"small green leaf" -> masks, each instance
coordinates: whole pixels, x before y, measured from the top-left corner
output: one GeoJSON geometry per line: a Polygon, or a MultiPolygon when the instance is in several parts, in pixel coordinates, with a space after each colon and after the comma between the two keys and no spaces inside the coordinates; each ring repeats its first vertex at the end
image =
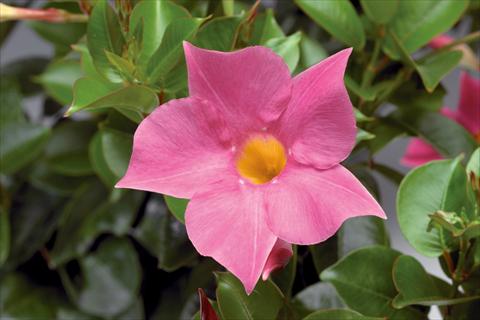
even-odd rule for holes
{"type": "Polygon", "coordinates": [[[377,95],[377,93],[374,89],[373,87],[365,88],[361,88],[361,86],[353,79],[349,76],[345,74],[345,84],[349,91],[353,92],[355,95],[361,98],[366,101],[374,101],[377,95]]]}
{"type": "Polygon", "coordinates": [[[335,263],[338,259],[338,247],[337,236],[335,235],[327,240],[318,244],[309,246],[309,250],[312,256],[315,268],[318,274],[319,274],[325,269],[335,263]]]}
{"type": "Polygon", "coordinates": [[[478,184],[477,188],[480,189],[480,147],[473,152],[467,165],[466,168],[467,175],[470,181],[473,183],[472,179],[477,179],[476,183],[478,184]]]}
{"type": "MultiPolygon", "coordinates": [[[[67,112],[68,115],[81,110],[96,111],[110,108],[114,108],[120,111],[126,111],[136,113],[140,118],[142,113],[150,113],[155,107],[159,105],[158,97],[154,91],[144,86],[138,85],[131,85],[112,91],[100,81],[88,78],[81,78],[74,84],[74,97],[72,105],[67,112]]],[[[133,119],[138,121],[138,118],[133,119]]]]}
{"type": "Polygon", "coordinates": [[[110,6],[108,1],[104,0],[99,0],[95,6],[90,16],[87,28],[87,42],[88,48],[95,66],[98,71],[109,80],[113,82],[121,82],[122,79],[117,71],[110,63],[105,53],[105,50],[116,54],[122,56],[123,49],[125,42],[120,24],[117,16],[114,10],[110,6]]]}
{"type": "Polygon", "coordinates": [[[289,68],[290,72],[293,72],[297,66],[298,62],[299,62],[300,52],[299,46],[302,36],[301,32],[297,32],[287,37],[272,38],[268,40],[265,44],[265,46],[270,48],[276,53],[281,56],[289,68]]]}
{"type": "Polygon", "coordinates": [[[323,281],[327,281],[333,284],[342,299],[348,307],[365,315],[377,317],[386,317],[389,319],[422,319],[426,316],[414,309],[410,308],[406,308],[399,310],[394,309],[391,305],[392,300],[397,294],[391,275],[394,262],[400,253],[392,249],[381,246],[376,246],[372,247],[364,248],[352,252],[330,267],[323,271],[320,276],[323,281]]]}
{"type": "Polygon", "coordinates": [[[129,134],[113,129],[104,128],[101,131],[101,137],[103,156],[108,167],[118,181],[122,177],[123,177],[127,169],[132,151],[133,140],[133,136],[129,134]]]}
{"type": "Polygon", "coordinates": [[[153,54],[148,63],[147,71],[148,77],[148,81],[151,83],[155,83],[164,78],[169,71],[175,66],[183,55],[183,41],[188,41],[192,39],[197,31],[200,25],[205,20],[194,18],[184,18],[173,21],[167,28],[161,44],[153,54]]]}
{"type": "Polygon", "coordinates": [[[128,59],[124,58],[106,50],[105,53],[108,60],[117,70],[122,76],[123,78],[128,80],[128,81],[132,82],[135,80],[136,74],[136,68],[134,64],[130,61],[128,59]]]}
{"type": "Polygon", "coordinates": [[[360,3],[365,13],[371,21],[377,24],[381,24],[382,25],[387,23],[393,18],[396,13],[398,9],[399,4],[400,0],[391,0],[387,1],[381,0],[360,0],[360,3]]]}
{"type": "Polygon", "coordinates": [[[165,194],[164,199],[165,197],[165,202],[167,206],[170,211],[180,222],[185,223],[185,211],[189,201],[188,199],[184,199],[172,197],[165,194]]]}
{"type": "MultiPolygon", "coordinates": [[[[411,53],[428,43],[433,37],[449,30],[455,24],[465,11],[468,5],[469,0],[445,0],[441,1],[431,0],[424,0],[422,1],[400,1],[397,12],[389,24],[389,28],[390,32],[398,36],[399,41],[406,49],[407,53],[411,53]]],[[[396,47],[391,35],[387,35],[383,47],[386,53],[393,58],[398,59],[401,55],[396,47]]]]}
{"type": "Polygon", "coordinates": [[[195,37],[194,44],[202,48],[221,51],[231,51],[233,48],[237,33],[239,27],[244,18],[243,16],[233,16],[231,17],[222,17],[213,19],[209,21],[202,26],[195,37]]]}
{"type": "Polygon", "coordinates": [[[145,215],[140,223],[133,233],[134,237],[153,255],[158,258],[158,267],[167,271],[173,271],[183,266],[189,265],[196,259],[196,253],[189,240],[186,233],[185,226],[171,216],[168,212],[162,197],[158,195],[153,195],[148,202],[146,209],[145,215]]]}
{"type": "Polygon", "coordinates": [[[7,258],[9,254],[10,248],[10,225],[9,212],[5,209],[2,207],[0,207],[0,267],[3,265],[7,258]]]}
{"type": "Polygon", "coordinates": [[[339,320],[381,320],[386,318],[368,317],[364,316],[357,312],[351,310],[345,309],[340,309],[336,310],[322,310],[312,313],[302,320],[334,320],[332,319],[339,320]]]}
{"type": "Polygon", "coordinates": [[[89,158],[93,169],[97,175],[106,186],[112,189],[118,181],[118,177],[112,172],[106,161],[105,156],[103,150],[102,139],[102,135],[100,130],[93,138],[90,143],[89,148],[89,158]]]}
{"type": "Polygon", "coordinates": [[[439,111],[443,104],[444,99],[446,92],[442,85],[437,86],[435,90],[430,93],[425,90],[416,83],[411,81],[409,81],[396,90],[391,97],[389,101],[400,108],[404,109],[411,108],[424,110],[429,111],[439,111]]]}
{"type": "Polygon", "coordinates": [[[279,311],[283,304],[283,296],[279,289],[270,280],[258,282],[253,292],[249,295],[245,294],[245,289],[241,283],[236,277],[229,273],[218,272],[216,275],[218,283],[216,293],[222,319],[247,319],[251,320],[256,319],[276,319],[279,311]]]}
{"type": "Polygon", "coordinates": [[[422,254],[431,257],[436,257],[441,255],[446,248],[437,229],[433,229],[429,232],[427,231],[430,220],[429,215],[442,208],[442,204],[449,181],[455,169],[458,164],[458,160],[444,160],[440,161],[434,161],[422,166],[416,168],[409,173],[400,185],[397,195],[397,216],[400,228],[404,236],[415,249],[422,254]]]}
{"type": "Polygon", "coordinates": [[[362,247],[373,245],[380,245],[389,246],[389,239],[383,220],[377,217],[371,216],[366,216],[364,217],[359,217],[351,218],[344,222],[338,233],[338,251],[339,257],[343,257],[352,251],[362,247]]]}
{"type": "Polygon", "coordinates": [[[75,81],[83,75],[80,66],[80,64],[77,60],[63,59],[51,63],[41,75],[35,79],[40,83],[41,83],[48,95],[52,97],[61,104],[66,105],[71,103],[73,98],[73,86],[75,81]]]}
{"type": "Polygon", "coordinates": [[[141,63],[146,63],[161,43],[167,28],[172,22],[179,19],[191,17],[188,11],[172,2],[164,0],[165,1],[142,1],[135,6],[130,17],[130,32],[134,32],[139,24],[143,22],[142,42],[142,46],[137,60],[141,63]]]}
{"type": "Polygon", "coordinates": [[[285,36],[281,28],[275,19],[273,9],[267,9],[264,13],[255,18],[253,29],[250,41],[250,44],[257,44],[264,45],[269,39],[285,37],[285,36]]]}
{"type": "Polygon", "coordinates": [[[352,4],[347,0],[325,1],[295,0],[295,3],[313,20],[336,38],[342,42],[357,49],[362,49],[365,44],[365,35],[361,21],[352,4]]]}
{"type": "Polygon", "coordinates": [[[37,124],[25,123],[9,123],[0,127],[0,140],[2,143],[0,150],[0,172],[4,174],[12,174],[37,158],[42,151],[50,135],[50,129],[37,124]]]}
{"type": "Polygon", "coordinates": [[[479,299],[480,296],[468,296],[453,298],[444,295],[442,287],[450,287],[446,283],[441,287],[437,287],[437,281],[428,274],[420,263],[411,256],[401,255],[395,262],[393,269],[393,279],[396,287],[399,293],[395,298],[392,303],[394,307],[399,309],[409,305],[420,305],[429,306],[436,305],[440,306],[457,304],[479,299]]]}
{"type": "Polygon", "coordinates": [[[443,77],[449,73],[457,66],[461,59],[463,54],[459,51],[455,50],[451,51],[442,52],[432,56],[427,59],[418,61],[417,64],[417,70],[428,92],[433,92],[438,84],[443,77]]]}
{"type": "Polygon", "coordinates": [[[375,135],[360,128],[357,128],[356,140],[356,144],[357,144],[361,142],[366,140],[370,140],[375,138],[375,135]]]}
{"type": "Polygon", "coordinates": [[[328,54],[321,44],[316,40],[312,38],[305,34],[303,34],[300,43],[300,59],[299,64],[300,70],[304,70],[318,63],[322,60],[329,56],[328,54]]]}

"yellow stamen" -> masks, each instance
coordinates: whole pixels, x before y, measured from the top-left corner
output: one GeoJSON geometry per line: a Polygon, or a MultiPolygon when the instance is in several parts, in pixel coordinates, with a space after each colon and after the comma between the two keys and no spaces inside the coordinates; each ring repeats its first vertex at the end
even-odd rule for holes
{"type": "Polygon", "coordinates": [[[279,175],[285,166],[287,159],[283,145],[278,140],[271,136],[255,136],[257,137],[250,138],[244,145],[239,155],[236,163],[237,169],[241,176],[255,184],[262,184],[270,181],[275,177],[279,175]]]}

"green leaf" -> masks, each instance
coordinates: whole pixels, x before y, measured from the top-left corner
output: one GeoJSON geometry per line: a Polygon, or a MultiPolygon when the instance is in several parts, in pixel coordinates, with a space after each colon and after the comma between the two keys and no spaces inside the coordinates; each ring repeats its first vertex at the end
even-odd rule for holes
{"type": "Polygon", "coordinates": [[[92,122],[88,121],[66,121],[55,127],[45,149],[45,156],[48,167],[59,174],[70,176],[80,176],[92,174],[93,172],[87,153],[88,144],[96,129],[96,125],[92,122]]]}
{"type": "MultiPolygon", "coordinates": [[[[67,112],[67,116],[81,110],[96,111],[110,108],[114,108],[121,112],[128,111],[135,113],[141,118],[141,113],[150,113],[159,103],[158,98],[154,91],[144,86],[138,85],[131,85],[112,91],[100,81],[88,78],[81,78],[74,84],[74,97],[72,105],[67,112]]],[[[139,120],[138,117],[132,120],[139,120]]]]}
{"type": "Polygon", "coordinates": [[[84,281],[79,293],[77,304],[82,311],[101,317],[110,318],[119,315],[125,311],[136,301],[141,282],[141,269],[135,249],[129,240],[120,238],[109,238],[101,243],[98,249],[92,254],[80,260],[80,265],[82,272],[84,281]]]}
{"type": "MultiPolygon", "coordinates": [[[[393,279],[396,287],[399,293],[395,298],[392,303],[395,308],[403,308],[409,305],[420,305],[429,306],[436,305],[440,306],[457,304],[479,299],[480,296],[468,296],[453,298],[444,295],[444,292],[437,286],[437,282],[427,273],[423,267],[417,260],[410,256],[402,255],[395,262],[393,269],[393,279]]],[[[447,289],[449,285],[445,283],[447,289]]]]}
{"type": "Polygon", "coordinates": [[[412,108],[416,109],[420,109],[428,111],[439,111],[443,104],[444,98],[446,94],[445,89],[441,85],[436,87],[434,91],[430,93],[425,90],[416,83],[411,81],[409,81],[396,90],[388,101],[403,109],[412,108]]]}
{"type": "Polygon", "coordinates": [[[167,271],[173,271],[183,266],[189,265],[196,259],[196,253],[189,240],[186,233],[185,226],[175,219],[169,214],[161,196],[153,194],[147,204],[145,215],[140,223],[133,232],[134,237],[153,255],[158,258],[158,267],[167,271]]]}
{"type": "Polygon", "coordinates": [[[3,65],[0,70],[0,75],[2,78],[0,85],[2,87],[2,94],[0,99],[3,99],[5,95],[9,95],[8,91],[3,89],[3,87],[14,80],[20,84],[20,90],[22,95],[29,96],[39,93],[41,90],[41,86],[33,81],[33,77],[40,75],[45,69],[50,60],[42,57],[28,56],[29,57],[17,59],[7,64],[3,65]]]}
{"type": "Polygon", "coordinates": [[[98,183],[94,182],[82,186],[72,197],[65,207],[63,214],[64,220],[61,227],[58,232],[53,249],[50,254],[51,258],[51,265],[54,267],[65,263],[74,258],[80,257],[86,252],[98,235],[105,232],[111,233],[117,236],[125,235],[130,231],[130,227],[134,220],[144,195],[142,192],[126,192],[118,201],[110,202],[107,199],[107,190],[98,183]]]}
{"type": "Polygon", "coordinates": [[[1,207],[0,207],[0,267],[3,265],[7,258],[9,254],[10,248],[10,222],[9,213],[5,208],[1,207]]]}
{"type": "Polygon", "coordinates": [[[375,135],[375,138],[366,142],[370,151],[374,154],[378,152],[391,142],[396,138],[400,136],[405,135],[405,129],[390,118],[384,117],[386,118],[377,118],[373,125],[369,127],[370,132],[375,135]]]}
{"type": "Polygon", "coordinates": [[[10,78],[3,79],[0,82],[0,89],[2,93],[0,96],[0,128],[11,123],[26,123],[25,117],[22,110],[22,97],[20,93],[20,89],[17,82],[10,78]]]}
{"type": "Polygon", "coordinates": [[[354,108],[354,112],[356,121],[358,123],[365,122],[369,122],[374,120],[374,118],[370,117],[367,116],[360,111],[356,108],[354,108]]]}
{"type": "Polygon", "coordinates": [[[160,45],[164,36],[167,26],[178,19],[191,17],[188,11],[172,2],[163,0],[165,1],[142,1],[135,6],[130,17],[130,32],[134,32],[139,24],[143,22],[142,42],[142,46],[137,60],[141,63],[146,63],[148,60],[160,45]]]}
{"type": "Polygon", "coordinates": [[[385,318],[370,317],[364,316],[357,312],[351,310],[345,309],[339,309],[337,310],[322,310],[312,313],[302,320],[333,320],[331,319],[340,320],[381,320],[385,318]]]}
{"type": "Polygon", "coordinates": [[[257,44],[264,45],[269,39],[285,37],[285,36],[281,28],[275,19],[273,9],[268,9],[263,13],[256,17],[253,25],[253,29],[250,41],[250,44],[257,44]]]}
{"type": "Polygon", "coordinates": [[[360,128],[357,128],[356,140],[356,144],[357,144],[361,142],[366,140],[370,140],[375,138],[375,135],[360,128]]]}
{"type": "Polygon", "coordinates": [[[389,239],[383,220],[377,217],[371,216],[365,216],[363,217],[357,217],[351,218],[344,222],[338,233],[338,251],[339,257],[343,257],[352,251],[362,247],[373,245],[380,245],[389,246],[389,239]]]}
{"type": "Polygon", "coordinates": [[[0,140],[2,143],[0,150],[0,172],[4,174],[12,174],[37,158],[42,151],[44,146],[48,139],[50,134],[50,129],[37,124],[25,123],[13,123],[11,122],[0,126],[0,140]]]}
{"type": "Polygon", "coordinates": [[[348,0],[326,1],[295,0],[295,2],[309,17],[340,41],[357,49],[362,49],[365,44],[365,35],[361,21],[356,12],[354,7],[348,0]]]}
{"type": "Polygon", "coordinates": [[[236,277],[229,273],[218,272],[216,275],[218,284],[216,292],[218,304],[222,319],[276,319],[279,311],[283,304],[283,297],[281,292],[270,280],[258,282],[253,292],[249,295],[245,294],[245,289],[241,283],[236,277]]]}
{"type": "Polygon", "coordinates": [[[374,23],[382,25],[388,23],[395,15],[398,9],[399,4],[400,0],[391,0],[387,1],[381,0],[360,0],[360,3],[365,13],[371,21],[375,22],[374,23]]]}
{"type": "Polygon", "coordinates": [[[222,17],[213,19],[209,21],[202,26],[195,37],[194,44],[202,48],[221,51],[232,51],[236,37],[240,24],[243,20],[243,16],[233,16],[231,17],[222,17]]]}
{"type": "Polygon", "coordinates": [[[430,221],[429,214],[442,209],[442,205],[449,182],[452,175],[458,165],[458,160],[444,160],[440,161],[434,161],[422,166],[416,168],[409,173],[400,185],[397,195],[397,216],[400,228],[404,236],[415,249],[422,254],[431,257],[436,257],[441,255],[446,248],[437,229],[433,229],[429,232],[427,231],[430,221]]]}
{"type": "MultiPolygon", "coordinates": [[[[403,45],[408,53],[411,53],[428,43],[433,37],[449,30],[458,20],[461,17],[468,5],[468,0],[446,0],[442,1],[430,0],[424,0],[422,1],[400,1],[396,15],[389,23],[389,30],[393,33],[398,36],[399,40],[403,45]]],[[[394,59],[398,59],[401,55],[396,47],[391,35],[387,35],[383,47],[386,53],[394,59]]]]}
{"type": "Polygon", "coordinates": [[[309,286],[301,291],[296,295],[292,301],[292,304],[300,317],[304,317],[318,309],[329,309],[342,308],[346,306],[341,300],[336,292],[334,287],[329,283],[322,282],[318,282],[314,284],[309,286]]]}
{"type": "Polygon", "coordinates": [[[40,190],[43,190],[49,193],[62,196],[70,196],[84,181],[84,176],[73,177],[75,176],[67,176],[60,174],[56,172],[49,166],[45,160],[40,160],[33,166],[31,171],[29,171],[28,176],[29,181],[32,185],[40,190]]]}
{"type": "Polygon", "coordinates": [[[98,71],[109,80],[113,82],[121,82],[122,79],[114,67],[110,63],[105,53],[105,50],[109,51],[121,56],[125,42],[122,34],[122,30],[117,15],[106,0],[100,0],[95,6],[90,16],[87,28],[87,42],[88,48],[95,66],[98,71]]]}
{"type": "Polygon", "coordinates": [[[456,50],[438,53],[429,58],[424,60],[418,61],[417,66],[417,70],[428,92],[433,92],[436,87],[444,76],[451,72],[458,64],[463,56],[462,52],[456,50]]]}
{"type": "Polygon", "coordinates": [[[109,188],[113,188],[118,181],[118,177],[112,172],[106,161],[105,156],[103,150],[102,139],[102,135],[100,131],[93,137],[90,143],[89,148],[89,158],[94,171],[104,184],[109,188]]]}
{"type": "Polygon", "coordinates": [[[295,69],[299,61],[300,53],[299,45],[301,40],[302,36],[301,32],[297,32],[287,37],[272,38],[267,41],[264,45],[272,49],[276,53],[281,56],[289,68],[291,74],[295,69]]]}
{"type": "Polygon", "coordinates": [[[71,103],[73,98],[73,86],[75,81],[83,75],[80,67],[80,63],[76,60],[66,59],[55,61],[49,65],[45,71],[35,79],[40,83],[41,83],[48,95],[52,97],[61,104],[66,105],[71,103]]]}
{"type": "Polygon", "coordinates": [[[148,63],[147,72],[149,83],[156,83],[167,75],[167,74],[178,62],[183,55],[183,41],[191,40],[197,31],[200,25],[205,20],[196,18],[183,18],[174,21],[169,25],[165,31],[165,34],[161,43],[157,50],[153,54],[148,63]]]}
{"type": "Polygon", "coordinates": [[[189,201],[189,199],[176,198],[171,196],[166,195],[164,196],[165,202],[169,210],[175,217],[178,220],[184,224],[185,222],[185,216],[184,218],[186,208],[189,201]]]}
{"type": "Polygon", "coordinates": [[[321,44],[317,41],[305,34],[303,34],[300,43],[300,57],[299,66],[302,71],[316,64],[327,57],[328,57],[328,54],[321,44]]]}
{"type": "Polygon", "coordinates": [[[130,82],[134,82],[136,77],[136,68],[134,64],[130,61],[127,59],[108,51],[105,51],[106,56],[111,65],[115,67],[117,70],[122,76],[122,77],[130,82]]]}
{"type": "Polygon", "coordinates": [[[42,192],[31,187],[22,190],[22,202],[10,209],[10,254],[4,266],[7,271],[30,258],[35,252],[44,246],[47,241],[51,236],[58,223],[61,214],[61,210],[57,210],[60,203],[60,199],[49,194],[42,192]]]}
{"type": "Polygon", "coordinates": [[[106,164],[116,178],[117,182],[123,177],[127,169],[132,151],[133,139],[132,135],[113,129],[104,128],[100,131],[103,156],[106,164]]]}
{"type": "Polygon", "coordinates": [[[319,274],[325,269],[335,263],[338,259],[338,244],[337,237],[336,235],[323,242],[315,245],[310,245],[309,248],[310,253],[311,253],[315,268],[318,274],[319,274]]]}
{"type": "Polygon", "coordinates": [[[453,158],[463,153],[468,157],[473,152],[476,147],[476,143],[471,134],[459,124],[445,116],[435,112],[429,112],[418,110],[405,110],[402,112],[397,112],[392,119],[399,125],[403,127],[412,134],[418,136],[435,148],[439,153],[448,158],[453,158]]]}
{"type": "Polygon", "coordinates": [[[350,253],[335,264],[322,272],[320,276],[323,281],[327,281],[333,284],[342,299],[348,307],[367,316],[386,317],[389,319],[422,319],[426,316],[412,308],[406,308],[399,310],[394,309],[391,305],[392,300],[397,294],[391,275],[394,262],[400,253],[392,249],[381,246],[375,246],[357,250],[350,253]]]}
{"type": "Polygon", "coordinates": [[[349,76],[345,74],[345,84],[349,91],[353,92],[355,95],[361,98],[366,101],[374,101],[377,95],[377,93],[374,89],[373,87],[363,88],[353,79],[349,76]]]}

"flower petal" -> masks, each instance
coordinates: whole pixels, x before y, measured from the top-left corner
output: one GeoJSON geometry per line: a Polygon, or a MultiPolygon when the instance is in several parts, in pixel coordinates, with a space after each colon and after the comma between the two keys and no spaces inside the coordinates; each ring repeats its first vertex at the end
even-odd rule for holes
{"type": "Polygon", "coordinates": [[[292,245],[278,238],[268,258],[262,273],[262,280],[266,281],[272,272],[277,269],[284,267],[289,261],[293,254],[292,245]]]}
{"type": "Polygon", "coordinates": [[[275,183],[269,185],[265,194],[267,210],[267,223],[273,233],[287,242],[297,244],[313,244],[326,240],[334,234],[345,220],[351,217],[370,215],[386,218],[385,213],[377,202],[354,176],[342,166],[338,165],[326,170],[319,170],[291,162],[275,183]]]}
{"type": "Polygon", "coordinates": [[[431,161],[435,160],[442,159],[442,156],[430,145],[424,141],[419,138],[412,138],[408,144],[404,155],[400,161],[401,164],[408,167],[414,167],[419,166],[431,161]]]}
{"type": "Polygon", "coordinates": [[[454,38],[445,34],[441,34],[433,38],[428,44],[428,46],[434,49],[439,49],[451,43],[455,40],[454,38]]]}
{"type": "Polygon", "coordinates": [[[280,119],[278,134],[290,147],[294,157],[298,162],[322,169],[328,168],[337,164],[346,158],[351,151],[355,143],[356,129],[353,108],[344,84],[343,78],[348,59],[352,49],[346,49],[324,60],[295,77],[293,81],[292,98],[287,109],[280,119]]]}
{"type": "Polygon", "coordinates": [[[458,108],[457,117],[458,121],[468,130],[474,134],[480,133],[480,80],[475,78],[471,76],[466,72],[462,72],[460,80],[460,99],[458,108]]]}
{"type": "Polygon", "coordinates": [[[253,188],[245,184],[240,184],[236,178],[212,185],[204,191],[196,193],[187,206],[186,215],[186,225],[188,236],[199,253],[205,256],[210,256],[225,267],[241,280],[248,294],[252,292],[263,270],[268,257],[277,239],[265,224],[265,214],[262,188],[253,188]]]}
{"type": "Polygon", "coordinates": [[[268,48],[258,46],[250,47],[234,52],[223,52],[200,49],[184,41],[184,47],[188,70],[188,76],[190,96],[200,97],[209,101],[223,114],[231,127],[240,132],[244,132],[250,129],[259,130],[267,123],[277,119],[286,107],[290,98],[291,88],[291,78],[288,68],[281,58],[268,48]]]}
{"type": "Polygon", "coordinates": [[[207,102],[192,98],[186,98],[171,101],[159,107],[145,119],[141,123],[135,133],[133,151],[127,172],[123,178],[118,182],[116,187],[136,189],[162,193],[183,198],[190,198],[199,188],[221,179],[222,173],[230,166],[231,154],[228,150],[228,132],[220,116],[207,102]]]}

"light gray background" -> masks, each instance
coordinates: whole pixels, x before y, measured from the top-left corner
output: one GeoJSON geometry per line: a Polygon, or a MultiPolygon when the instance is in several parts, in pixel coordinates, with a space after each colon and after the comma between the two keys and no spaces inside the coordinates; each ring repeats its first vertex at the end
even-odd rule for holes
{"type": "MultiPolygon", "coordinates": [[[[380,187],[383,207],[386,211],[389,218],[386,222],[390,233],[391,243],[392,246],[402,252],[416,257],[428,271],[448,281],[448,279],[442,271],[438,263],[437,259],[427,258],[417,253],[408,243],[404,238],[401,233],[398,226],[395,213],[395,208],[396,186],[381,176],[377,175],[380,187]]],[[[54,51],[52,46],[42,40],[23,23],[19,23],[0,50],[0,67],[15,60],[32,56],[52,57],[54,51]]],[[[376,162],[382,163],[394,168],[404,173],[408,172],[408,168],[403,167],[399,164],[399,160],[403,154],[408,140],[407,138],[399,138],[390,144],[375,157],[376,162]]],[[[456,70],[444,79],[443,83],[448,93],[443,104],[452,107],[457,107],[459,88],[459,70],[456,70]]],[[[30,109],[35,113],[32,109],[40,108],[42,101],[42,97],[34,97],[28,99],[25,104],[26,108],[30,109]]],[[[457,30],[459,34],[466,34],[470,23],[466,23],[462,24],[457,30]]],[[[430,319],[439,319],[438,310],[433,309],[430,314],[430,319]]]]}

